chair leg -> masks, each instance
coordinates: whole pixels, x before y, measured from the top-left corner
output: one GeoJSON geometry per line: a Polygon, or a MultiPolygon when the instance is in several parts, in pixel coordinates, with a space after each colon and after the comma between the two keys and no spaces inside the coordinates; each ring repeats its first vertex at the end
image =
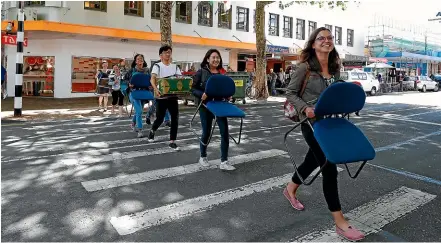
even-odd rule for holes
{"type": "Polygon", "coordinates": [[[302,177],[298,171],[298,167],[293,157],[291,150],[288,145],[287,143],[287,139],[288,135],[303,123],[308,121],[307,118],[305,118],[298,123],[294,125],[294,127],[289,130],[284,136],[284,144],[286,148],[291,161],[294,167],[295,171],[295,172],[299,177],[299,178],[304,185],[311,185],[322,171],[325,165],[326,166],[327,164],[327,160],[324,165],[320,167],[320,169],[313,178],[309,181],[308,182],[303,178],[302,177]]]}
{"type": "Polygon", "coordinates": [[[351,175],[350,171],[346,163],[345,165],[346,169],[350,177],[354,179],[357,178],[357,177],[363,168],[364,166],[367,162],[368,161],[364,161],[360,166],[355,175],[351,175]]]}
{"type": "Polygon", "coordinates": [[[203,142],[201,138],[197,133],[196,131],[192,126],[192,124],[197,114],[200,109],[201,105],[203,105],[202,101],[197,108],[190,122],[190,129],[196,136],[202,145],[203,144],[204,146],[208,146],[209,143],[213,134],[214,129],[216,125],[216,121],[217,121],[215,118],[215,123],[213,124],[213,128],[211,130],[211,134],[209,139],[207,143],[206,144],[204,143],[203,142]]]}
{"type": "Polygon", "coordinates": [[[233,136],[230,135],[230,137],[234,142],[236,144],[240,144],[242,130],[243,124],[243,118],[241,118],[241,121],[239,135],[237,142],[234,137],[233,139],[233,136]]]}

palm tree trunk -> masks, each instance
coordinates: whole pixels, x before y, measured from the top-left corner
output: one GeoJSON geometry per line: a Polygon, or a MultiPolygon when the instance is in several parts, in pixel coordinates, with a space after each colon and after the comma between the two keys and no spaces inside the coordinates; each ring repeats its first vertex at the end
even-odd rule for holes
{"type": "Polygon", "coordinates": [[[161,1],[160,4],[161,11],[160,12],[160,23],[161,41],[161,45],[167,45],[172,46],[172,37],[171,22],[173,1],[161,1]]]}
{"type": "Polygon", "coordinates": [[[266,50],[265,23],[265,6],[270,3],[273,3],[270,1],[256,1],[256,21],[255,25],[256,39],[256,47],[257,51],[256,60],[256,79],[254,83],[255,95],[256,99],[266,99],[268,96],[267,82],[266,67],[266,56],[265,58],[266,50]]]}

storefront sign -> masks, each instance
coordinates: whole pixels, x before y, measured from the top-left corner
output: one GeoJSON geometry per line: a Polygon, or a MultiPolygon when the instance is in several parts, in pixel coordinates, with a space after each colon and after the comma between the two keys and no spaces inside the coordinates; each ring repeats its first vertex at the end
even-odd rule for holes
{"type": "Polygon", "coordinates": [[[266,47],[266,52],[269,53],[281,53],[288,54],[289,52],[289,47],[278,46],[268,45],[266,47]]]}
{"type": "Polygon", "coordinates": [[[386,58],[369,58],[369,62],[376,63],[374,62],[382,63],[386,63],[388,62],[386,58]]]}
{"type": "MultiPolygon", "coordinates": [[[[17,36],[15,35],[2,35],[2,44],[12,45],[16,45],[17,43],[17,36]]],[[[24,37],[24,40],[23,44],[26,48],[27,46],[28,39],[24,37]]]]}
{"type": "Polygon", "coordinates": [[[367,59],[367,57],[363,56],[354,55],[346,54],[344,58],[344,62],[365,62],[367,59]]]}

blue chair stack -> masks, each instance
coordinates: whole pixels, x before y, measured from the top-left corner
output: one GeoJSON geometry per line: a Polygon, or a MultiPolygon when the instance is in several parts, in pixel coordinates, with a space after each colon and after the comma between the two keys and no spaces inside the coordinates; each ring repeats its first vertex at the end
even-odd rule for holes
{"type": "Polygon", "coordinates": [[[210,100],[205,103],[203,102],[200,103],[190,123],[190,128],[195,134],[203,145],[207,146],[211,140],[218,118],[240,118],[241,120],[239,135],[237,142],[230,134],[231,139],[237,144],[241,143],[240,142],[243,123],[243,118],[245,117],[245,113],[235,105],[229,102],[228,98],[234,95],[236,87],[234,82],[232,78],[224,75],[212,75],[208,80],[206,84],[205,91],[210,100]],[[208,142],[206,144],[201,140],[196,132],[192,127],[192,123],[196,116],[199,110],[202,105],[209,111],[214,114],[215,119],[208,142]]]}
{"type": "Polygon", "coordinates": [[[305,185],[310,185],[322,171],[324,167],[327,163],[340,164],[344,164],[348,173],[351,178],[356,178],[359,174],[364,166],[367,162],[374,159],[376,154],[374,148],[362,131],[349,120],[349,114],[362,110],[366,100],[366,96],[362,88],[355,84],[343,82],[339,82],[331,85],[321,94],[315,107],[315,113],[316,117],[324,117],[316,121],[312,126],[307,117],[298,123],[289,131],[285,135],[285,145],[289,153],[297,174],[297,166],[290,152],[289,147],[286,142],[288,134],[301,124],[306,122],[314,130],[314,135],[324,154],[327,161],[313,177],[309,182],[305,182],[306,178],[300,178],[305,185]],[[352,175],[347,165],[348,163],[362,162],[355,174],[356,175],[352,175]]]}

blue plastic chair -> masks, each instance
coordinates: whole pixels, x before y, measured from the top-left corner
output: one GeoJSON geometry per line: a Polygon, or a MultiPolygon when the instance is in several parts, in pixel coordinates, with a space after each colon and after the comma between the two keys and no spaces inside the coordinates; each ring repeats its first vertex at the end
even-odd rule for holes
{"type": "Polygon", "coordinates": [[[234,95],[235,91],[235,84],[232,78],[224,75],[212,75],[208,80],[206,84],[205,91],[206,95],[211,99],[205,103],[201,101],[190,122],[190,128],[204,146],[208,146],[213,134],[218,118],[240,118],[241,120],[239,135],[237,142],[230,134],[230,138],[237,144],[241,143],[240,142],[243,123],[243,118],[245,117],[245,113],[235,105],[230,102],[226,99],[234,95]],[[204,143],[196,132],[192,127],[192,124],[201,107],[203,106],[214,115],[215,121],[211,129],[211,133],[209,138],[206,144],[204,143]]]}
{"type": "MultiPolygon", "coordinates": [[[[135,87],[133,87],[131,92],[132,98],[139,100],[144,100],[149,101],[154,100],[154,96],[150,89],[152,85],[150,81],[151,77],[150,75],[142,73],[135,73],[131,78],[130,83],[135,87]]],[[[133,110],[133,105],[132,107],[129,116],[130,117],[132,116],[133,110]]]]}
{"type": "Polygon", "coordinates": [[[355,179],[359,174],[364,166],[367,162],[374,159],[376,154],[374,148],[362,131],[349,120],[349,114],[362,110],[365,103],[366,97],[363,89],[356,84],[343,82],[338,82],[331,85],[322,93],[317,102],[314,110],[316,117],[321,117],[324,119],[318,119],[312,126],[308,119],[304,118],[285,134],[284,138],[284,142],[294,166],[296,172],[303,184],[310,185],[316,179],[323,169],[328,163],[337,164],[344,164],[350,177],[355,179]],[[314,136],[321,148],[326,158],[325,163],[309,182],[306,182],[306,178],[302,178],[298,172],[298,168],[287,143],[287,136],[296,128],[303,123],[307,123],[313,130],[314,136]],[[356,175],[352,175],[347,165],[348,163],[362,162],[355,174],[356,175]]]}

